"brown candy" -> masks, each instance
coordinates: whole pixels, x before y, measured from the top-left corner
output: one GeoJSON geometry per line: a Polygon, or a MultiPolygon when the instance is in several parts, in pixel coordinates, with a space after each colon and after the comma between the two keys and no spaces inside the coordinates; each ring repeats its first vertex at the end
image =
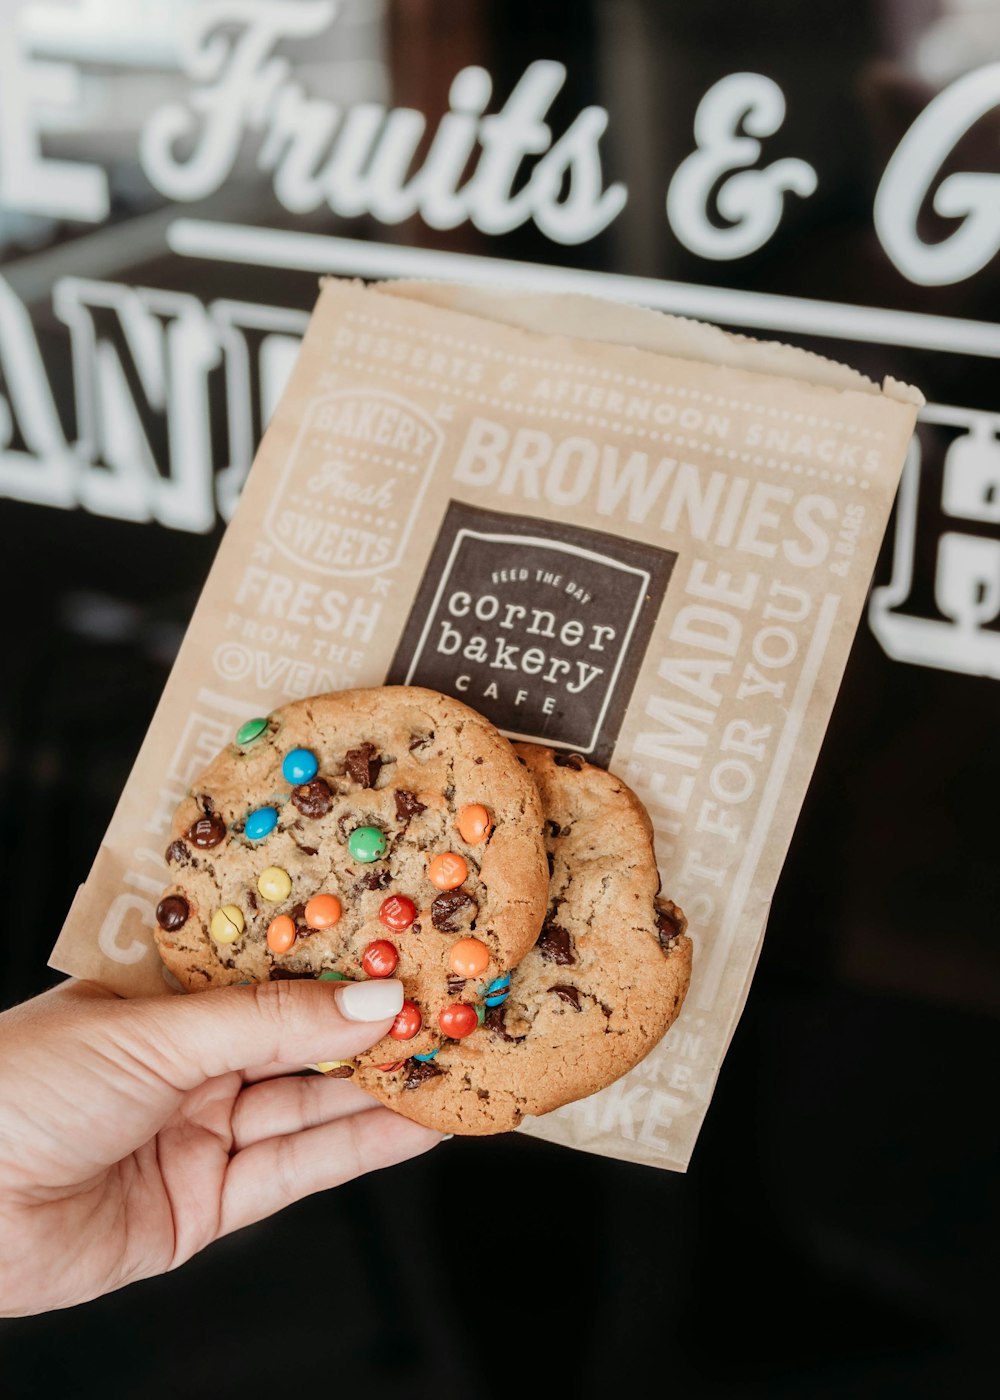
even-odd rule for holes
{"type": "Polygon", "coordinates": [[[333,794],[329,785],[323,778],[317,777],[307,783],[294,788],[291,794],[291,802],[303,816],[316,819],[327,814],[333,803],[333,794]]]}
{"type": "Polygon", "coordinates": [[[536,945],[544,960],[559,965],[568,966],[575,962],[569,932],[558,924],[545,922],[536,945]]]}
{"type": "Polygon", "coordinates": [[[164,931],[171,932],[178,930],[187,922],[190,914],[190,908],[186,899],[177,894],[164,897],[156,907],[156,921],[164,931]]]}
{"type": "Polygon", "coordinates": [[[431,916],[434,927],[441,931],[454,932],[469,926],[478,912],[478,906],[473,898],[460,888],[446,891],[436,897],[431,906],[431,916]]]}
{"type": "Polygon", "coordinates": [[[382,765],[382,758],[377,756],[376,747],[368,741],[356,748],[347,752],[345,756],[345,768],[352,779],[363,788],[374,788],[382,765]]]}
{"type": "Polygon", "coordinates": [[[561,984],[552,986],[550,990],[558,996],[562,1000],[573,1007],[577,1012],[581,1010],[579,991],[576,988],[570,985],[561,984]]]}
{"type": "Polygon", "coordinates": [[[224,821],[217,813],[211,812],[205,814],[195,822],[186,833],[187,839],[191,844],[200,849],[210,849],[218,845],[226,837],[226,826],[224,821]]]}
{"type": "Polygon", "coordinates": [[[449,974],[447,978],[447,988],[449,996],[456,998],[463,990],[468,979],[449,974]]]}

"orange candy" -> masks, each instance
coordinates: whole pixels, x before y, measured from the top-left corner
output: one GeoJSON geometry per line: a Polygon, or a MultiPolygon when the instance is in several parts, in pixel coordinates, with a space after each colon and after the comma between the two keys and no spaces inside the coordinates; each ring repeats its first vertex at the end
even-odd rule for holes
{"type": "Polygon", "coordinates": [[[341,903],[335,895],[323,893],[313,896],[306,904],[304,912],[305,922],[310,928],[320,930],[332,927],[339,921],[342,911],[341,903]]]}
{"type": "Polygon", "coordinates": [[[468,867],[461,855],[453,852],[444,852],[434,857],[427,868],[428,880],[441,890],[455,889],[464,882],[468,874],[468,867]]]}
{"type": "Polygon", "coordinates": [[[490,950],[478,939],[470,937],[459,940],[453,946],[450,953],[450,969],[458,976],[465,978],[475,977],[484,971],[490,960],[490,950]]]}
{"type": "Polygon", "coordinates": [[[487,808],[479,804],[470,804],[461,808],[457,815],[456,826],[463,840],[473,846],[483,843],[492,831],[492,822],[487,808]]]}
{"type": "Polygon", "coordinates": [[[270,949],[273,953],[280,955],[288,952],[296,940],[296,926],[294,920],[288,915],[280,915],[270,922],[267,932],[267,942],[270,949]]]}

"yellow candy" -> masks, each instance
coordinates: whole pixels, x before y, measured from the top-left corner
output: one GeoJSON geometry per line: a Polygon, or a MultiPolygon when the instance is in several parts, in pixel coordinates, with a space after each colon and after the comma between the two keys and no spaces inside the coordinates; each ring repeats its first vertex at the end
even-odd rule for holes
{"type": "Polygon", "coordinates": [[[339,1061],[319,1062],[309,1067],[318,1071],[323,1074],[327,1074],[338,1068],[345,1067],[354,1068],[355,1064],[355,1060],[341,1060],[339,1061]]]}
{"type": "Polygon", "coordinates": [[[245,920],[242,910],[234,905],[227,905],[216,911],[211,920],[210,931],[213,940],[221,944],[232,944],[241,936],[245,927],[245,920]]]}
{"type": "Polygon", "coordinates": [[[258,877],[257,886],[259,892],[264,899],[274,903],[280,902],[289,896],[292,886],[292,881],[287,871],[280,867],[273,866],[265,868],[258,877]]]}

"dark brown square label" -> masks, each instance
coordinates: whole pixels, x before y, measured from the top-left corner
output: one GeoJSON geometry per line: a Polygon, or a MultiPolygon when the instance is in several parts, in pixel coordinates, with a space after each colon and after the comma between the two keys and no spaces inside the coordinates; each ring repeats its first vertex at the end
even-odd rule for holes
{"type": "Polygon", "coordinates": [[[388,683],[421,685],[460,698],[510,736],[576,751],[603,767],[609,763],[636,678],[677,557],[674,552],[576,526],[529,519],[451,501],[387,676],[388,683]]]}

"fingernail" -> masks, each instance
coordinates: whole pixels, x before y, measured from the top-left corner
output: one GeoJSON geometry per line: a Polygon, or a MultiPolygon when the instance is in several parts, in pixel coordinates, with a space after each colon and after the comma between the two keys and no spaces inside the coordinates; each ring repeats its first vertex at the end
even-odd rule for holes
{"type": "Polygon", "coordinates": [[[442,1136],[441,1141],[451,1140],[455,1135],[450,1133],[442,1136]]]}
{"type": "Polygon", "coordinates": [[[348,1020],[359,1022],[377,1021],[396,1016],[402,1007],[404,998],[403,985],[399,980],[373,979],[361,982],[340,984],[335,994],[340,1013],[348,1020]]]}

